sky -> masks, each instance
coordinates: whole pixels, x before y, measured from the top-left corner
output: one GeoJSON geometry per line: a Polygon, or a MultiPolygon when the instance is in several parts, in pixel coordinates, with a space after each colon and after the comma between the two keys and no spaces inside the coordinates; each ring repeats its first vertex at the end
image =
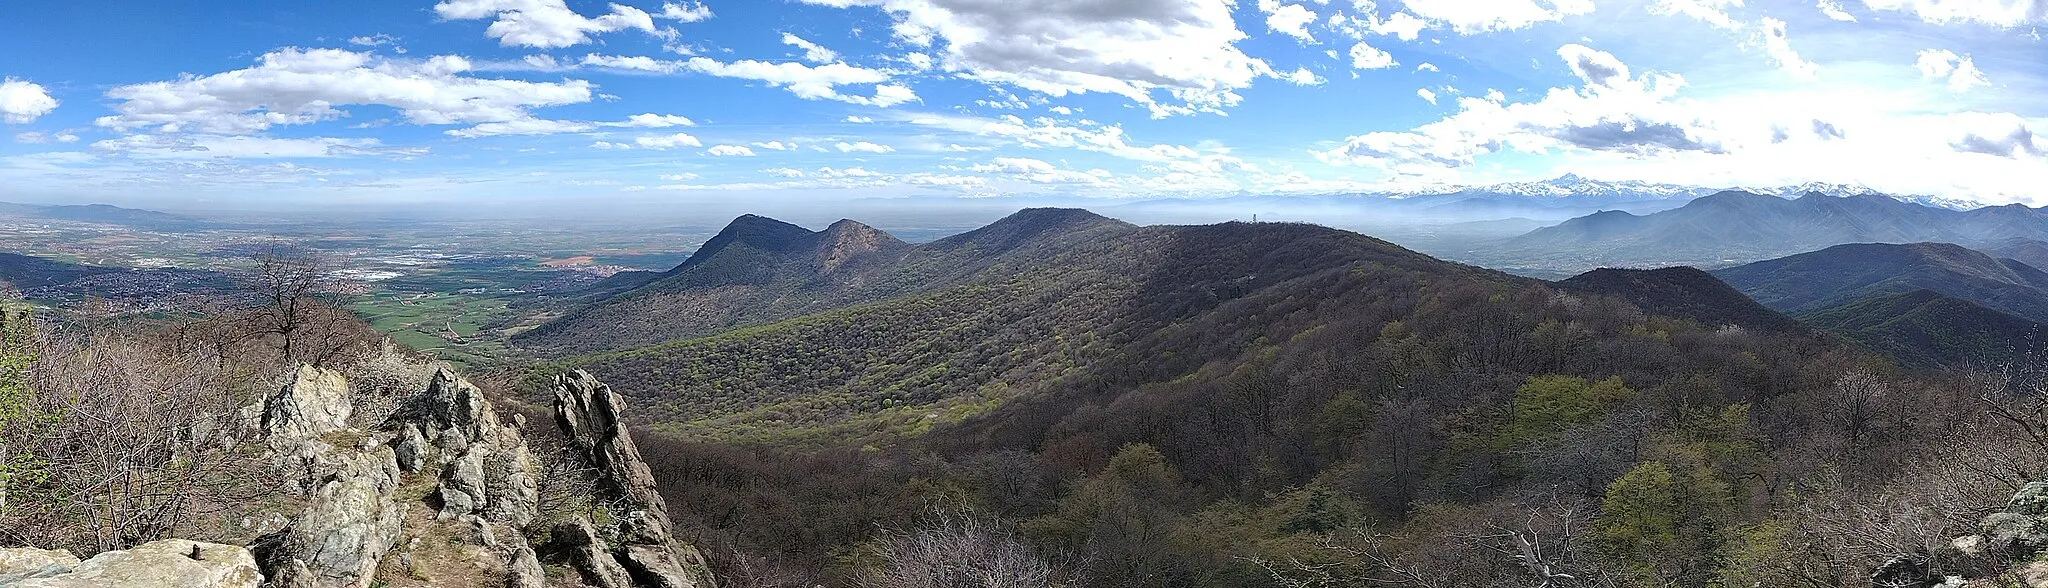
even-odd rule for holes
{"type": "Polygon", "coordinates": [[[0,200],[298,205],[825,201],[850,198],[1054,195],[1111,198],[1363,193],[1578,176],[1721,187],[1827,182],[1982,202],[2048,204],[2048,0],[702,0],[382,0],[257,2],[20,0],[0,5],[0,200]]]}

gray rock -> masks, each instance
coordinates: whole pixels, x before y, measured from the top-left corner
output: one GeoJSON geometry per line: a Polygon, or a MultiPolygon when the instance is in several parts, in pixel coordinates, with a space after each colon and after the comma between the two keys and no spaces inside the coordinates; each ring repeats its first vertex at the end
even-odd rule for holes
{"type": "MultiPolygon", "coordinates": [[[[622,545],[611,549],[607,555],[641,586],[664,588],[710,588],[716,585],[701,554],[693,547],[676,540],[671,533],[673,526],[653,478],[622,419],[626,409],[623,398],[588,373],[580,370],[556,379],[555,418],[578,452],[596,469],[602,491],[623,500],[626,508],[620,528],[622,545]]],[[[579,553],[578,560],[594,562],[583,570],[587,577],[599,578],[612,573],[602,568],[604,559],[579,553]]]]}
{"type": "Polygon", "coordinates": [[[241,547],[174,539],[168,539],[149,543],[124,551],[108,551],[80,563],[66,573],[24,580],[8,585],[20,588],[256,588],[265,580],[250,551],[241,547]]]}
{"type": "Polygon", "coordinates": [[[588,519],[578,515],[574,520],[556,525],[552,535],[555,549],[566,552],[572,562],[582,573],[587,582],[598,588],[633,588],[632,578],[597,535],[588,519]]]}
{"type": "Polygon", "coordinates": [[[273,437],[308,438],[346,428],[348,419],[352,412],[348,384],[345,378],[337,372],[307,365],[300,367],[294,379],[266,401],[261,422],[262,430],[273,437]]]}
{"type": "Polygon", "coordinates": [[[46,550],[31,548],[9,548],[0,550],[0,586],[7,586],[25,579],[53,576],[69,572],[79,564],[80,560],[68,551],[58,550],[46,550]]]}
{"type": "Polygon", "coordinates": [[[524,528],[538,512],[538,487],[535,461],[518,429],[502,424],[480,390],[445,368],[436,370],[426,391],[406,410],[396,416],[399,462],[404,471],[437,473],[440,483],[437,493],[443,505],[437,518],[454,519],[474,514],[492,521],[524,528]]]}
{"type": "Polygon", "coordinates": [[[2009,500],[2006,512],[2019,514],[2034,517],[2041,517],[2048,516],[2048,482],[2029,482],[2013,495],[2009,500]]]}
{"type": "Polygon", "coordinates": [[[399,472],[392,449],[381,446],[375,450],[346,456],[342,470],[319,484],[309,505],[289,527],[259,539],[256,546],[275,586],[288,588],[365,587],[371,583],[378,565],[400,536],[403,513],[391,494],[397,488],[399,472]]]}

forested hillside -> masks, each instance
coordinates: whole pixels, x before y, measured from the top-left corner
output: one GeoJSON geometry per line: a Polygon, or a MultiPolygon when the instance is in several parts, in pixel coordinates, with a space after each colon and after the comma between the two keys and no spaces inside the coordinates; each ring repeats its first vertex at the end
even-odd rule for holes
{"type": "Polygon", "coordinates": [[[656,431],[653,465],[682,523],[700,531],[715,564],[758,586],[848,585],[891,559],[890,542],[968,520],[985,540],[1081,586],[1536,585],[1543,576],[1514,550],[1538,547],[1552,586],[1854,585],[1902,549],[1964,534],[2026,478],[2018,470],[1977,469],[1995,461],[2038,463],[2042,455],[1982,411],[2010,400],[2003,388],[1916,380],[1877,355],[1792,323],[1698,272],[1599,274],[1556,285],[1437,260],[1361,235],[1309,225],[1233,223],[1191,227],[1092,225],[1081,230],[1028,232],[1006,244],[1041,253],[989,265],[945,287],[847,302],[831,310],[711,336],[563,361],[617,383],[656,431]],[[1912,529],[1844,513],[1881,511],[1912,517],[1912,529]]]}

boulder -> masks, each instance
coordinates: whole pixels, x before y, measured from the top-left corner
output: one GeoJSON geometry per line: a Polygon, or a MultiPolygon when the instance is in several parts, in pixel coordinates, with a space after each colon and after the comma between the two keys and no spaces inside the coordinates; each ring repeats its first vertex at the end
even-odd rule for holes
{"type": "Polygon", "coordinates": [[[373,450],[347,455],[339,471],[319,484],[305,510],[287,528],[258,539],[256,548],[272,577],[272,585],[285,588],[368,587],[381,560],[399,538],[403,512],[392,495],[398,484],[399,471],[391,448],[379,447],[373,450]]]}
{"type": "Polygon", "coordinates": [[[105,552],[77,564],[65,573],[32,578],[8,584],[17,588],[104,588],[108,587],[141,588],[256,588],[265,581],[251,552],[241,547],[176,539],[168,539],[144,544],[129,550],[105,552]]]}
{"type": "Polygon", "coordinates": [[[263,431],[272,437],[304,439],[347,428],[352,409],[348,383],[342,375],[335,371],[304,365],[298,370],[294,379],[265,402],[260,425],[263,431]]]}
{"type": "Polygon", "coordinates": [[[46,550],[31,548],[0,548],[0,586],[9,586],[24,579],[53,576],[69,572],[79,564],[80,560],[68,551],[58,550],[46,550]]]}

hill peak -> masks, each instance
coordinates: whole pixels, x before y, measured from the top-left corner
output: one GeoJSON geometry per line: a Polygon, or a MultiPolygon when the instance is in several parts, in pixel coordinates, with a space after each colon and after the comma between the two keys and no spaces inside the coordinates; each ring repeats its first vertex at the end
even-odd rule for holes
{"type": "Polygon", "coordinates": [[[1559,289],[1582,294],[1600,294],[1622,298],[1651,313],[1696,320],[1704,324],[1734,324],[1745,328],[1776,332],[1799,329],[1796,321],[1764,306],[1708,272],[1688,266],[1651,269],[1598,268],[1556,283],[1559,289]]]}
{"type": "Polygon", "coordinates": [[[1016,249],[1032,242],[1100,227],[1132,228],[1134,225],[1099,215],[1085,209],[1065,208],[1027,208],[1014,213],[984,227],[934,242],[933,246],[944,248],[969,247],[992,251],[1016,249]]]}
{"type": "Polygon", "coordinates": [[[819,235],[816,248],[821,269],[828,272],[836,269],[854,258],[872,253],[909,247],[908,244],[885,232],[860,222],[847,219],[843,219],[834,223],[819,235]]]}

